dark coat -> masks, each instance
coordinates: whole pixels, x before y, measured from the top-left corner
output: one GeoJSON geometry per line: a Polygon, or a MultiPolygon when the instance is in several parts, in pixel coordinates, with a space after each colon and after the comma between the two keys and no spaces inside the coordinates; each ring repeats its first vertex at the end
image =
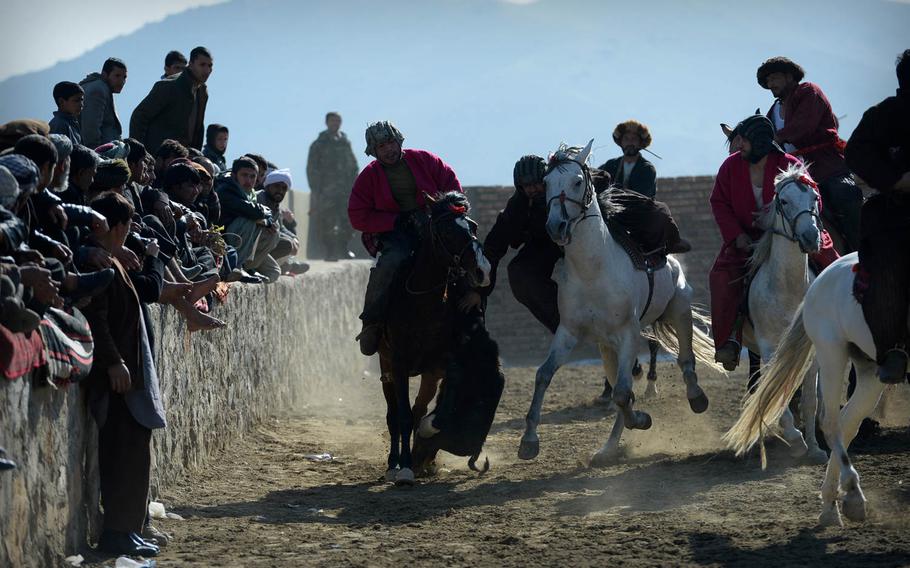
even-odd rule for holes
{"type": "Polygon", "coordinates": [[[50,133],[60,134],[68,137],[73,144],[82,144],[81,126],[79,120],[76,116],[58,111],[54,111],[53,116],[49,123],[50,133]]]}
{"type": "Polygon", "coordinates": [[[225,155],[212,146],[206,145],[202,150],[204,156],[210,160],[214,165],[218,167],[220,172],[223,172],[227,170],[226,160],[225,155]]]}
{"type": "Polygon", "coordinates": [[[656,170],[652,163],[647,160],[642,156],[639,156],[629,176],[628,182],[623,183],[622,162],[622,157],[612,159],[601,165],[599,169],[608,172],[617,186],[634,191],[652,199],[656,197],[657,188],[656,177],[656,170]]]}
{"type": "Polygon", "coordinates": [[[114,105],[113,94],[108,85],[103,79],[99,73],[92,73],[80,82],[85,94],[85,101],[83,110],[80,116],[82,144],[90,148],[95,148],[113,140],[121,139],[122,127],[114,105]]]}
{"type": "Polygon", "coordinates": [[[903,93],[900,89],[896,96],[888,98],[867,110],[848,141],[846,149],[846,159],[850,169],[874,188],[882,192],[890,191],[903,174],[910,171],[910,93],[903,93]]]}
{"type": "Polygon", "coordinates": [[[204,135],[204,116],[208,98],[206,86],[202,84],[193,92],[194,81],[190,70],[186,69],[179,74],[157,81],[149,93],[134,110],[130,122],[130,136],[142,142],[150,152],[154,153],[165,139],[174,139],[186,146],[201,149],[204,135]],[[193,126],[189,124],[194,105],[199,105],[193,126]]]}
{"type": "Polygon", "coordinates": [[[0,205],[0,255],[11,255],[23,243],[27,241],[28,237],[28,227],[15,214],[0,205]]]}
{"type": "Polygon", "coordinates": [[[547,213],[546,200],[542,197],[530,202],[522,190],[517,189],[507,202],[506,206],[498,215],[496,221],[484,240],[484,254],[491,264],[490,283],[488,287],[479,290],[482,295],[490,295],[494,289],[498,265],[510,248],[526,247],[560,256],[559,247],[552,240],[546,230],[547,213]]]}
{"type": "Polygon", "coordinates": [[[256,200],[255,193],[250,195],[231,178],[224,178],[215,189],[221,205],[221,217],[220,224],[226,227],[239,217],[256,220],[271,218],[268,208],[260,205],[256,200]]]}

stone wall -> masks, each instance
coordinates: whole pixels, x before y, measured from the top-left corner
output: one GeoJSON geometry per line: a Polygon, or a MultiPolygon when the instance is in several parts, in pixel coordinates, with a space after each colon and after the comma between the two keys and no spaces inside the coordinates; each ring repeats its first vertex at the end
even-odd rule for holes
{"type": "MultiPolygon", "coordinates": [[[[225,330],[188,335],[181,319],[168,307],[153,306],[152,321],[157,343],[157,361],[169,427],[154,434],[152,494],[169,485],[238,438],[266,416],[304,405],[341,381],[360,381],[368,360],[360,355],[354,336],[359,330],[359,314],[370,263],[356,261],[341,263],[316,263],[309,273],[293,280],[284,279],[273,285],[233,285],[226,304],[215,307],[213,314],[229,323],[225,330]]],[[[0,385],[0,443],[19,464],[19,469],[0,474],[0,566],[58,566],[64,556],[75,553],[98,531],[96,452],[97,431],[85,408],[84,394],[77,385],[61,390],[36,385],[27,377],[0,385]]]]}
{"type": "MultiPolygon", "coordinates": [[[[668,204],[680,228],[682,235],[692,243],[693,251],[679,257],[683,264],[686,275],[695,292],[695,301],[704,305],[708,304],[707,276],[721,243],[709,204],[709,198],[713,185],[713,176],[690,176],[658,179],[658,198],[668,204]]],[[[499,343],[503,359],[507,364],[540,364],[545,359],[552,335],[511,295],[506,267],[514,256],[513,250],[500,263],[496,287],[489,300],[487,322],[492,335],[499,343]]],[[[497,213],[503,208],[515,189],[510,186],[465,187],[472,206],[471,216],[479,223],[479,234],[483,239],[495,221],[497,213]]],[[[582,347],[576,355],[580,357],[596,356],[594,349],[582,347]]]]}

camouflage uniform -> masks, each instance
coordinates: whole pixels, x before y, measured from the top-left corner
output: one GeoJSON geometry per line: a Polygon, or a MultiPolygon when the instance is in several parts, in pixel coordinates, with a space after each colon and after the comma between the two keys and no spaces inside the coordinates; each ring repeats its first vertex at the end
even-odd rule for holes
{"type": "Polygon", "coordinates": [[[347,244],[353,234],[347,214],[348,201],[353,183],[359,172],[359,167],[348,138],[343,132],[338,132],[338,137],[334,137],[325,129],[310,147],[307,166],[307,174],[311,195],[308,238],[307,243],[307,257],[335,259],[347,257],[347,244]]]}

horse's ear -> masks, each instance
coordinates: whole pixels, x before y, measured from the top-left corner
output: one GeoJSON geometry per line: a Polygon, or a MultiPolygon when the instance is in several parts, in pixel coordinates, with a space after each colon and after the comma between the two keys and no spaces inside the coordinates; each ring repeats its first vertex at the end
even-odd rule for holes
{"type": "Polygon", "coordinates": [[[584,148],[578,155],[576,158],[577,161],[583,164],[585,164],[590,156],[594,140],[593,137],[584,148]]]}
{"type": "Polygon", "coordinates": [[[432,195],[428,193],[425,193],[424,196],[426,202],[431,205],[435,205],[438,201],[438,198],[437,198],[432,195]]]}
{"type": "Polygon", "coordinates": [[[727,139],[730,139],[734,129],[727,124],[725,123],[720,123],[720,126],[722,131],[727,139]]]}
{"type": "Polygon", "coordinates": [[[755,113],[753,114],[757,115],[761,115],[761,107],[757,107],[755,113]]]}

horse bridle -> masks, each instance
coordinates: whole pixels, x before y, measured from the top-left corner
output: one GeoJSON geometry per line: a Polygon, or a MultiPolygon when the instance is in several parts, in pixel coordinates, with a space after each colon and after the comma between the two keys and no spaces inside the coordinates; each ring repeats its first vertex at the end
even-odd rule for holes
{"type": "Polygon", "coordinates": [[[569,238],[571,238],[571,231],[574,225],[590,217],[596,217],[596,214],[588,214],[587,211],[591,204],[594,198],[594,187],[590,172],[587,164],[578,161],[570,158],[565,158],[557,160],[552,160],[548,165],[545,175],[547,175],[563,164],[571,162],[576,164],[582,169],[585,186],[584,194],[581,202],[566,195],[565,189],[558,195],[551,197],[546,204],[548,212],[552,206],[553,201],[558,200],[563,218],[569,224],[568,231],[569,238]],[[575,217],[569,218],[565,205],[566,201],[575,204],[580,208],[580,212],[575,217]]]}
{"type": "MultiPolygon", "coordinates": [[[[466,250],[479,240],[472,230],[470,240],[465,244],[457,254],[450,252],[443,241],[439,237],[435,229],[435,224],[446,217],[456,215],[455,211],[448,211],[443,214],[435,218],[431,217],[429,221],[429,229],[431,240],[431,246],[434,251],[434,257],[438,246],[445,254],[448,260],[446,275],[442,282],[425,290],[415,290],[411,288],[410,283],[413,271],[405,281],[405,288],[408,293],[412,295],[422,295],[431,293],[442,288],[446,288],[446,293],[444,293],[444,299],[447,295],[447,285],[456,278],[462,277],[467,273],[461,265],[461,261],[466,250]]],[[[465,214],[465,220],[470,220],[465,214]]]]}
{"type": "MultiPolygon", "coordinates": [[[[798,244],[803,252],[807,252],[796,235],[796,224],[801,216],[807,214],[813,217],[820,223],[820,217],[816,208],[800,210],[792,219],[789,219],[783,209],[780,198],[780,189],[775,192],[774,200],[775,214],[781,218],[785,227],[789,227],[789,235],[784,231],[780,231],[775,228],[776,224],[771,227],[772,232],[798,244]]],[[[788,184],[795,184],[804,192],[811,191],[806,185],[813,185],[809,181],[801,179],[788,179],[781,185],[781,189],[788,184]]]]}

